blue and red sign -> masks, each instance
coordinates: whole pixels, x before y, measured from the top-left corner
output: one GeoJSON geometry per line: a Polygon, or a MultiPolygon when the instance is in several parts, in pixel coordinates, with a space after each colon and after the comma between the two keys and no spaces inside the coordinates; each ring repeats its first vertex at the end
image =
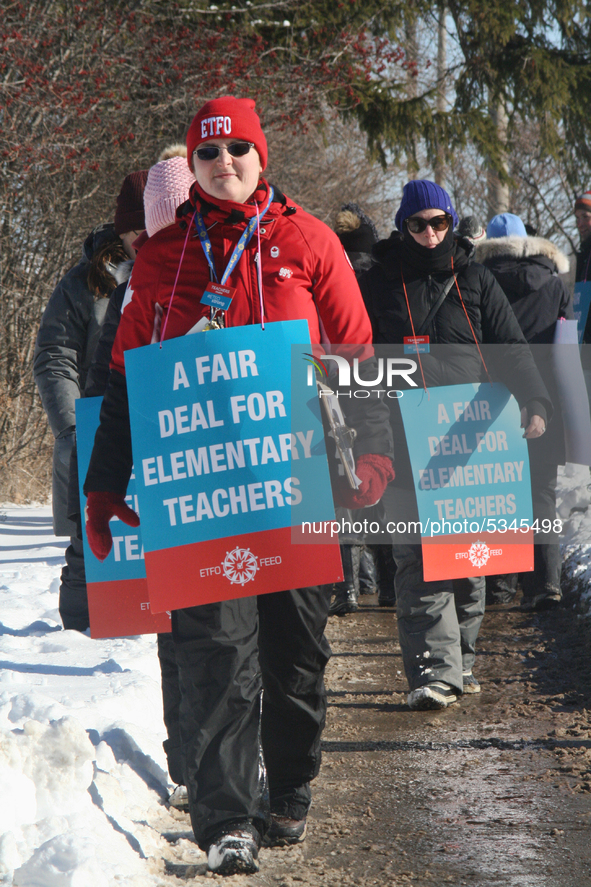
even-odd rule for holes
{"type": "Polygon", "coordinates": [[[291,545],[291,528],[305,521],[333,520],[334,510],[317,395],[308,388],[301,364],[310,345],[306,321],[293,321],[202,332],[125,352],[135,470],[150,599],[154,612],[228,599],[336,581],[342,577],[338,540],[326,545],[291,545]],[[292,364],[292,350],[298,353],[292,364]]]}
{"type": "MultiPolygon", "coordinates": [[[[154,614],[150,607],[143,549],[140,532],[138,528],[131,528],[115,517],[110,524],[113,540],[113,547],[107,558],[101,562],[92,553],[87,542],[84,521],[82,527],[91,634],[92,638],[121,637],[170,631],[170,617],[165,613],[154,614]]],[[[76,401],[77,450],[79,475],[82,479],[86,476],[99,419],[102,397],[80,399],[76,401]]],[[[139,510],[133,476],[128,486],[126,501],[133,510],[139,510]]],[[[83,514],[86,500],[80,489],[81,508],[83,514]]]]}
{"type": "Polygon", "coordinates": [[[415,483],[422,538],[425,581],[533,570],[533,521],[528,449],[520,424],[520,410],[515,400],[504,385],[485,383],[430,388],[428,395],[422,390],[405,391],[400,404],[415,483]]]}

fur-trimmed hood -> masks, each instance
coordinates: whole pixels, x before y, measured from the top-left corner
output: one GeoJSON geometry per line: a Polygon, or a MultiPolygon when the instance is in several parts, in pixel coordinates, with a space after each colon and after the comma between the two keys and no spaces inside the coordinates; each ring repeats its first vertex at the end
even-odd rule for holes
{"type": "Polygon", "coordinates": [[[488,239],[475,244],[475,260],[480,263],[485,263],[493,258],[506,257],[514,259],[531,258],[538,256],[542,256],[553,262],[559,274],[566,274],[569,270],[569,259],[550,241],[544,238],[536,236],[521,237],[517,236],[508,236],[488,239]]]}
{"type": "Polygon", "coordinates": [[[561,317],[573,319],[572,297],[561,274],[569,269],[568,259],[549,241],[539,237],[522,237],[513,235],[500,238],[492,238],[475,246],[477,262],[489,269],[499,283],[511,305],[527,341],[531,344],[549,344],[553,342],[557,320],[561,317]]]}

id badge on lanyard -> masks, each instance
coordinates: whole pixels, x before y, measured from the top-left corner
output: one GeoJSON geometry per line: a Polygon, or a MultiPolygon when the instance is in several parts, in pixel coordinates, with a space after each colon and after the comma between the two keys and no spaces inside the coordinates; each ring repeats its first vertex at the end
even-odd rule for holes
{"type": "Polygon", "coordinates": [[[403,338],[404,348],[404,354],[429,353],[430,351],[430,338],[427,334],[420,336],[406,336],[403,338]]]}
{"type": "Polygon", "coordinates": [[[212,281],[207,286],[200,301],[204,304],[208,305],[213,308],[218,310],[227,311],[231,303],[236,290],[235,288],[212,281]]]}

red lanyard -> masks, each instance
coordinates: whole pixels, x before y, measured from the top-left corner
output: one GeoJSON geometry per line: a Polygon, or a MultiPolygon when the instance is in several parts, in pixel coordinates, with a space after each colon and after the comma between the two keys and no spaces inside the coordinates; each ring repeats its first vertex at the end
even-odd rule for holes
{"type": "MultiPolygon", "coordinates": [[[[471,322],[462,296],[454,270],[453,256],[451,262],[452,272],[456,288],[467,320],[485,371],[488,379],[492,385],[492,382],[471,322]]],[[[401,277],[413,336],[416,340],[416,334],[406,287],[403,275],[401,269],[401,277]]],[[[419,363],[424,389],[428,393],[420,355],[418,348],[418,344],[415,343],[417,351],[417,356],[419,363]]]]}
{"type": "Polygon", "coordinates": [[[401,269],[401,277],[410,321],[413,337],[415,341],[416,352],[420,368],[424,389],[430,400],[430,396],[427,388],[421,359],[414,325],[404,278],[401,269]]]}

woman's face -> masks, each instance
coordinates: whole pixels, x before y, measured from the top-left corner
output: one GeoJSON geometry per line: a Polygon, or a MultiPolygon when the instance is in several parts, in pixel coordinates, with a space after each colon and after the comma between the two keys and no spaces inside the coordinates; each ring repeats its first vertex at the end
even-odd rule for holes
{"type": "Polygon", "coordinates": [[[132,245],[134,242],[140,235],[144,229],[139,230],[135,230],[123,233],[120,236],[125,251],[130,258],[135,259],[137,251],[132,245]]]}
{"type": "MultiPolygon", "coordinates": [[[[433,248],[443,241],[447,233],[449,226],[442,230],[436,231],[429,225],[421,233],[414,233],[406,229],[417,243],[427,248],[433,248]]],[[[411,218],[418,218],[426,220],[447,215],[442,209],[429,208],[415,213],[411,218]]]]}
{"type": "Polygon", "coordinates": [[[215,160],[200,160],[195,152],[193,156],[193,167],[196,179],[203,190],[208,194],[223,200],[228,200],[239,203],[246,203],[256,189],[262,169],[258,153],[253,146],[248,153],[240,157],[234,157],[225,150],[229,145],[242,140],[230,139],[211,139],[200,144],[199,148],[214,146],[222,149],[215,160]]]}
{"type": "Polygon", "coordinates": [[[576,210],[575,215],[577,228],[579,233],[581,242],[587,239],[591,234],[591,212],[584,210],[576,210]]]}

